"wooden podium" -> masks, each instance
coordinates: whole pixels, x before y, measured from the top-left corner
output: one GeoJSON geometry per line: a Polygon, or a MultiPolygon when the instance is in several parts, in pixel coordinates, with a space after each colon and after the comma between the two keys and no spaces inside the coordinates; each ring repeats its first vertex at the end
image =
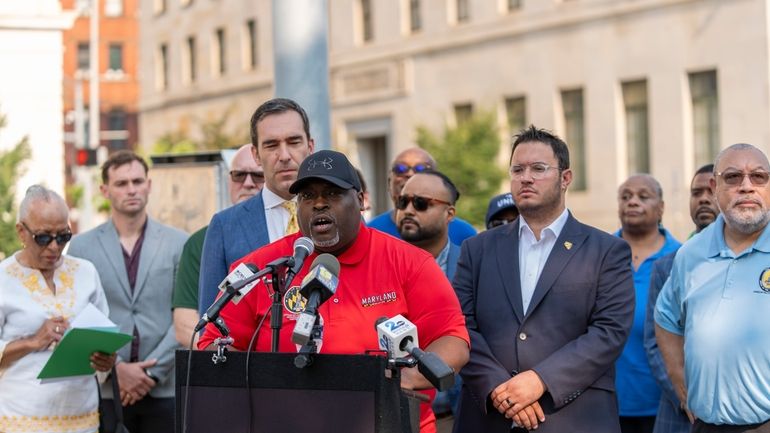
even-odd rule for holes
{"type": "Polygon", "coordinates": [[[227,362],[214,364],[211,357],[215,352],[177,350],[176,355],[176,433],[248,432],[355,433],[395,433],[419,431],[419,401],[401,393],[400,378],[391,376],[386,358],[382,356],[362,355],[313,355],[312,364],[301,369],[294,365],[296,354],[286,353],[249,353],[248,388],[246,378],[246,352],[227,352],[227,362]],[[188,382],[188,359],[190,373],[188,382]]]}

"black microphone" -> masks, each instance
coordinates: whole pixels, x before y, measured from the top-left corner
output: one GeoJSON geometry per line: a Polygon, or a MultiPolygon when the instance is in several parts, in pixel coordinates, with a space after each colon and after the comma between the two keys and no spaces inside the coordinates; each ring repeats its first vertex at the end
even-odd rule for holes
{"type": "Polygon", "coordinates": [[[291,287],[290,285],[296,275],[301,269],[305,260],[314,250],[314,245],[312,241],[309,237],[300,237],[294,241],[294,251],[291,262],[294,264],[286,271],[285,286],[287,290],[291,287]]]}
{"type": "Polygon", "coordinates": [[[310,272],[306,275],[301,284],[300,293],[308,300],[304,309],[297,321],[292,336],[292,341],[296,344],[303,345],[307,344],[311,337],[312,331],[317,318],[317,310],[320,305],[335,294],[339,282],[338,277],[340,266],[339,262],[335,256],[325,253],[318,256],[312,263],[310,272]]]}
{"type": "Polygon", "coordinates": [[[375,325],[377,330],[380,348],[387,351],[392,358],[399,358],[410,354],[417,362],[419,371],[438,391],[446,391],[454,385],[455,380],[454,371],[439,357],[435,353],[422,351],[418,345],[417,330],[416,326],[401,314],[386,320],[378,319],[375,325]]]}
{"type": "MultiPolygon", "coordinates": [[[[236,296],[247,294],[232,288],[231,285],[259,272],[258,267],[251,263],[245,263],[245,265],[251,273],[250,275],[245,275],[240,265],[233,270],[223,281],[220,286],[224,285],[225,292],[208,308],[195,327],[193,332],[199,332],[207,323],[215,321],[219,316],[221,309],[236,296]]],[[[253,285],[243,288],[247,293],[253,285]]]]}

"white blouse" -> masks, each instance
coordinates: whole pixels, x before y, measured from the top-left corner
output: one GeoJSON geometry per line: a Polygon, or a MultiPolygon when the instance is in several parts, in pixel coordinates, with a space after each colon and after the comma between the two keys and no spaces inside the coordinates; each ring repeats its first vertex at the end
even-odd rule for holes
{"type": "MultiPolygon", "coordinates": [[[[82,376],[43,383],[36,378],[52,353],[51,349],[28,353],[4,370],[0,370],[0,432],[79,433],[97,432],[99,423],[97,386],[94,376],[82,376]]],[[[18,339],[34,335],[46,319],[61,316],[70,321],[88,304],[92,303],[107,315],[108,307],[98,274],[93,264],[85,260],[64,255],[53,276],[56,289],[55,296],[49,289],[41,272],[21,265],[14,255],[0,262],[0,360],[6,345],[18,339]]]]}

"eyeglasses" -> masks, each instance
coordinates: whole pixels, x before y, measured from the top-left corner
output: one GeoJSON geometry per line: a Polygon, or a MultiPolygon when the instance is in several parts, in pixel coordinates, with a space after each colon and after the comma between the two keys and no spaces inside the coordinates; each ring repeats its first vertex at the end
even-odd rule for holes
{"type": "Polygon", "coordinates": [[[537,162],[539,163],[535,163],[527,165],[515,165],[511,166],[510,171],[511,176],[513,180],[521,180],[524,175],[526,171],[527,167],[529,167],[530,175],[533,179],[537,180],[541,180],[545,178],[549,169],[558,169],[558,167],[554,167],[547,164],[537,162]]]}
{"type": "Polygon", "coordinates": [[[53,240],[56,240],[57,244],[61,246],[65,244],[71,240],[72,236],[72,232],[63,232],[55,234],[43,233],[35,233],[23,222],[21,222],[22,226],[30,233],[35,243],[40,246],[45,247],[49,245],[53,240]]]}
{"type": "Polygon", "coordinates": [[[718,173],[715,175],[722,178],[726,185],[733,186],[742,185],[744,177],[748,177],[751,183],[755,186],[763,186],[767,184],[770,179],[770,173],[761,170],[745,173],[736,170],[730,171],[718,173]]]}
{"type": "Polygon", "coordinates": [[[419,173],[423,172],[432,168],[430,164],[419,163],[413,166],[401,163],[397,163],[392,166],[392,172],[397,175],[402,175],[407,174],[411,169],[415,173],[419,173]]]}
{"type": "Polygon", "coordinates": [[[397,200],[395,206],[398,210],[402,210],[406,209],[410,202],[412,203],[415,210],[419,212],[423,212],[436,203],[443,204],[451,206],[451,203],[439,199],[423,197],[415,195],[400,195],[397,200]]]}
{"type": "Polygon", "coordinates": [[[241,183],[245,182],[247,175],[251,177],[252,182],[256,184],[260,184],[265,182],[264,172],[260,172],[242,171],[234,170],[229,173],[232,181],[236,183],[241,183]]]}

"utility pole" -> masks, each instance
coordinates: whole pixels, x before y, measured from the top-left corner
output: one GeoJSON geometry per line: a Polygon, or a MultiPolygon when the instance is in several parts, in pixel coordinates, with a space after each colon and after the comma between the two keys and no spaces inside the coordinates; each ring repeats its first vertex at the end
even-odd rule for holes
{"type": "Polygon", "coordinates": [[[315,140],[316,150],[331,149],[329,82],[328,53],[328,0],[272,0],[275,96],[291,98],[304,107],[310,119],[311,134],[315,140]]]}

